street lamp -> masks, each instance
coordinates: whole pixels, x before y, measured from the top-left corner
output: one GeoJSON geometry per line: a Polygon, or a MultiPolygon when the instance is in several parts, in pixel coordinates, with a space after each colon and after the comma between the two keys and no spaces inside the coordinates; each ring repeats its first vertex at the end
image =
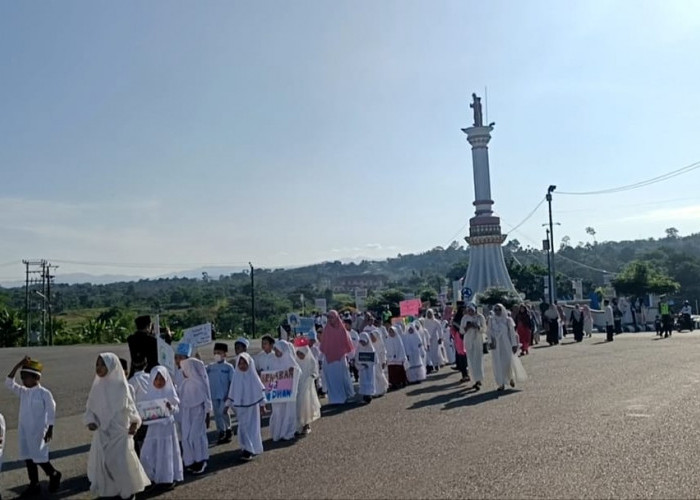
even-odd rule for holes
{"type": "Polygon", "coordinates": [[[548,203],[549,217],[550,240],[551,242],[550,248],[551,254],[551,261],[550,265],[551,269],[551,282],[550,293],[552,296],[552,302],[557,299],[556,288],[555,270],[554,239],[553,229],[552,206],[552,192],[556,189],[556,185],[550,185],[547,190],[546,199],[548,203]]]}

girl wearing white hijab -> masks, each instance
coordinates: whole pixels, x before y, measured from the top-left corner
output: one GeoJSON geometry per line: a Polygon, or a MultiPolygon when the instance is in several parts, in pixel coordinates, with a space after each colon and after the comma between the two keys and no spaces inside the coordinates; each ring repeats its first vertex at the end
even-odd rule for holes
{"type": "Polygon", "coordinates": [[[238,437],[243,460],[249,460],[263,452],[260,417],[260,411],[264,412],[265,404],[265,398],[264,387],[256,370],[255,361],[248,353],[244,352],[236,357],[234,361],[235,368],[229,393],[229,404],[235,411],[238,424],[238,437]]]}
{"type": "Polygon", "coordinates": [[[376,391],[376,377],[375,373],[377,362],[375,349],[371,342],[370,335],[366,332],[362,332],[359,337],[359,342],[355,357],[355,363],[359,373],[359,394],[361,394],[365,403],[370,403],[376,391]]]}
{"type": "Polygon", "coordinates": [[[439,321],[436,320],[432,309],[428,309],[423,325],[426,331],[429,344],[428,355],[429,355],[430,363],[436,372],[437,372],[442,364],[444,364],[441,354],[442,340],[442,327],[439,321]]]}
{"type": "Polygon", "coordinates": [[[404,365],[407,361],[406,354],[401,336],[400,329],[395,326],[391,326],[388,332],[388,336],[385,343],[387,354],[388,376],[388,380],[391,389],[396,389],[404,387],[408,382],[404,365]]]}
{"type": "Polygon", "coordinates": [[[483,371],[483,336],[486,330],[486,321],[483,315],[478,313],[476,305],[469,302],[460,323],[460,332],[463,336],[464,347],[466,351],[467,359],[467,365],[475,382],[473,388],[476,390],[480,390],[484,378],[483,371]]]}
{"type": "Polygon", "coordinates": [[[149,427],[141,451],[140,459],[145,471],[152,483],[156,485],[161,485],[166,489],[171,489],[175,482],[183,481],[183,468],[181,454],[173,415],[178,413],[180,401],[167,369],[162,366],[155,366],[150,373],[150,382],[147,392],[140,401],[164,400],[170,413],[168,417],[151,423],[145,422],[149,427]]]}
{"type": "Polygon", "coordinates": [[[493,309],[493,316],[491,316],[489,323],[489,339],[493,349],[492,360],[494,375],[499,391],[504,390],[507,381],[511,387],[515,387],[515,382],[512,369],[512,364],[514,356],[514,348],[517,348],[518,344],[513,321],[507,314],[502,304],[496,304],[493,309]]]}
{"type": "Polygon", "coordinates": [[[90,491],[98,497],[120,497],[127,500],[143,490],[149,485],[149,480],[136,454],[132,438],[141,422],[138,412],[129,390],[125,375],[118,357],[112,353],[101,353],[96,362],[96,375],[89,394],[83,420],[89,429],[94,432],[87,464],[87,475],[91,484],[90,491]]]}
{"type": "MultiPolygon", "coordinates": [[[[293,440],[295,436],[297,421],[296,411],[298,406],[296,401],[278,403],[272,402],[272,413],[269,424],[272,440],[277,441],[281,440],[286,441],[293,440]]],[[[274,344],[275,359],[272,362],[272,371],[292,370],[292,373],[300,373],[300,368],[295,359],[294,350],[292,344],[287,341],[281,340],[274,344]]],[[[296,392],[298,397],[297,388],[293,388],[293,392],[296,392]]],[[[296,382],[298,384],[299,378],[297,375],[296,382]]]]}
{"type": "Polygon", "coordinates": [[[180,400],[182,454],[185,468],[196,474],[201,474],[205,471],[209,457],[207,434],[207,429],[209,422],[209,417],[213,407],[211,398],[210,387],[205,365],[199,360],[195,358],[189,358],[181,361],[183,380],[178,389],[180,400]]]}
{"type": "Polygon", "coordinates": [[[378,329],[373,329],[370,333],[370,339],[376,353],[375,376],[375,391],[374,396],[381,396],[387,393],[389,386],[389,384],[385,374],[385,370],[387,363],[387,354],[384,340],[383,340],[381,331],[378,329]]]}
{"type": "Polygon", "coordinates": [[[415,323],[408,326],[407,331],[403,338],[403,341],[408,362],[407,376],[409,383],[418,383],[426,379],[427,376],[425,362],[425,351],[423,341],[415,323]]]}
{"type": "Polygon", "coordinates": [[[443,319],[442,324],[442,334],[443,342],[442,344],[445,348],[445,352],[447,363],[451,365],[456,363],[456,359],[454,343],[451,333],[449,325],[447,321],[443,319]]]}
{"type": "Polygon", "coordinates": [[[315,381],[319,378],[319,367],[311,349],[308,345],[297,347],[297,363],[299,364],[301,372],[297,397],[297,433],[303,435],[310,433],[310,424],[321,417],[321,407],[315,385],[315,381]]]}

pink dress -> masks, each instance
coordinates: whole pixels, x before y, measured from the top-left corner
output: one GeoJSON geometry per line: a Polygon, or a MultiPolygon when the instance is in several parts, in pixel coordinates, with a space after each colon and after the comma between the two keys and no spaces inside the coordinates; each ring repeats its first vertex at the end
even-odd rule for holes
{"type": "Polygon", "coordinates": [[[522,345],[521,349],[523,354],[527,354],[529,350],[530,341],[532,337],[532,330],[525,321],[518,321],[517,323],[516,330],[519,340],[522,345]]]}

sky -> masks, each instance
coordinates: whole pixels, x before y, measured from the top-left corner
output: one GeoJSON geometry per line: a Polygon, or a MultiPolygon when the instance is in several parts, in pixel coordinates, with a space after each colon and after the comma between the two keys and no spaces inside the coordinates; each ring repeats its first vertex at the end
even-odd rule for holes
{"type": "MultiPolygon", "coordinates": [[[[58,273],[124,274],[150,276],[206,265],[278,267],[357,257],[380,259],[464,241],[474,198],[470,149],[461,128],[471,125],[470,94],[483,95],[488,120],[496,122],[489,148],[494,207],[507,233],[539,203],[550,184],[558,186],[552,203],[556,241],[566,234],[574,244],[591,241],[584,228],[595,227],[597,241],[659,237],[672,225],[683,235],[700,231],[700,169],[646,188],[608,195],[574,196],[557,193],[595,191],[639,182],[700,161],[697,125],[700,119],[700,3],[693,1],[417,1],[140,1],[0,2],[0,280],[23,279],[22,258],[46,258],[61,265],[58,273]]],[[[547,204],[509,236],[525,245],[541,246],[547,204]]]]}

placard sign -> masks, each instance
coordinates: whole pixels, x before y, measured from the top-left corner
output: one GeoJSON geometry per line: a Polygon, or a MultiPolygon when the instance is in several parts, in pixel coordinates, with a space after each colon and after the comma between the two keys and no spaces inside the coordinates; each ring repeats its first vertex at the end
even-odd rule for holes
{"type": "Polygon", "coordinates": [[[295,401],[297,396],[297,389],[300,374],[298,370],[290,369],[286,370],[276,371],[264,371],[260,373],[260,378],[264,386],[265,394],[267,403],[278,403],[295,401]]]}
{"type": "Polygon", "coordinates": [[[182,341],[189,344],[194,348],[200,347],[212,343],[212,330],[211,323],[205,323],[207,324],[200,325],[184,330],[182,341]]]}

